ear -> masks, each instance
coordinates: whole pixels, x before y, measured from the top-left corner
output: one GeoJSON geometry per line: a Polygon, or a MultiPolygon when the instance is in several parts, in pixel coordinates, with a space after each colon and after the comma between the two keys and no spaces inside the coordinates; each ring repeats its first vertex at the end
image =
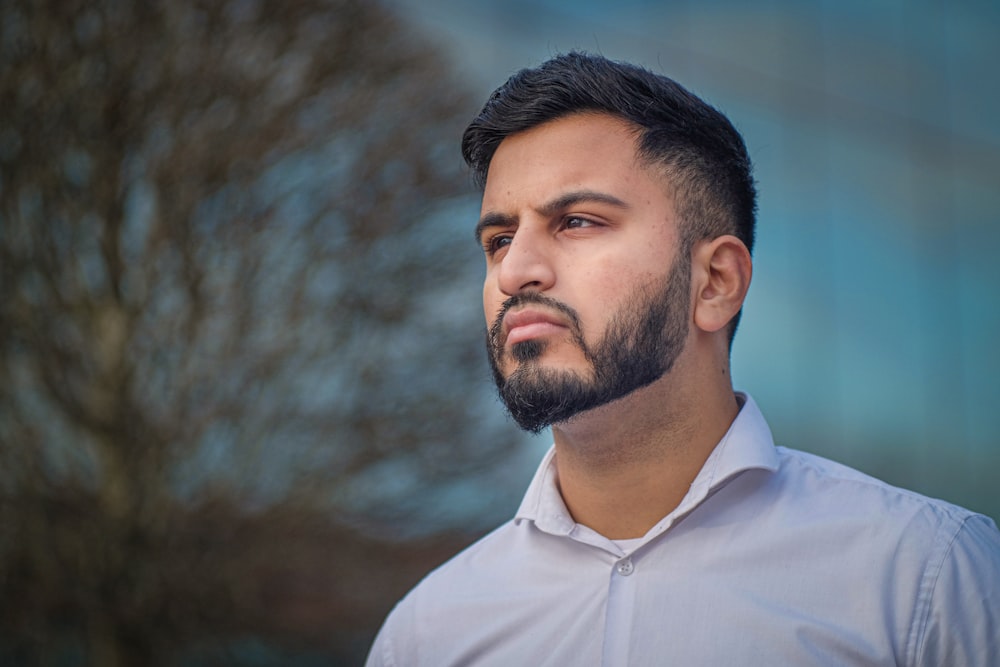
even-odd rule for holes
{"type": "Polygon", "coordinates": [[[741,240],[731,235],[724,235],[696,244],[692,254],[692,278],[694,321],[697,327],[706,332],[714,332],[724,329],[740,310],[748,290],[752,274],[752,262],[749,251],[741,240]]]}

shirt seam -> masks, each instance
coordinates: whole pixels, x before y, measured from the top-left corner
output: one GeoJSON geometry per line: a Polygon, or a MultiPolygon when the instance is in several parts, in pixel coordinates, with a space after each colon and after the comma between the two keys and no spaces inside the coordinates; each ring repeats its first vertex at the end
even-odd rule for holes
{"type": "MultiPolygon", "coordinates": [[[[912,647],[913,665],[920,664],[926,645],[926,635],[931,613],[933,607],[932,603],[938,582],[945,563],[967,522],[972,515],[967,515],[957,522],[957,526],[944,547],[937,562],[929,561],[919,591],[913,620],[910,632],[910,643],[912,647]]],[[[956,517],[949,514],[948,519],[956,520],[956,517]]]]}
{"type": "MultiPolygon", "coordinates": [[[[824,466],[815,464],[811,459],[815,455],[805,451],[778,446],[779,453],[784,454],[782,458],[792,460],[832,481],[857,485],[879,491],[912,501],[923,508],[938,512],[961,525],[976,513],[943,500],[931,498],[906,488],[898,487],[878,478],[850,468],[843,472],[824,466]]],[[[838,468],[842,465],[828,459],[827,463],[834,463],[838,468]]]]}

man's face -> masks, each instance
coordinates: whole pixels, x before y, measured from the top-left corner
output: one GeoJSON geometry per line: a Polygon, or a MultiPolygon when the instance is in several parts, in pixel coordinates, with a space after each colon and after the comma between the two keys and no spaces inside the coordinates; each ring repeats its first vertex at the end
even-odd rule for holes
{"type": "Polygon", "coordinates": [[[536,431],[623,396],[664,376],[683,348],[690,322],[689,257],[680,248],[676,215],[662,178],[640,164],[635,155],[635,134],[627,123],[606,115],[589,114],[566,117],[504,139],[495,153],[487,177],[479,229],[487,260],[484,300],[490,361],[500,394],[515,420],[526,430],[536,431]]]}

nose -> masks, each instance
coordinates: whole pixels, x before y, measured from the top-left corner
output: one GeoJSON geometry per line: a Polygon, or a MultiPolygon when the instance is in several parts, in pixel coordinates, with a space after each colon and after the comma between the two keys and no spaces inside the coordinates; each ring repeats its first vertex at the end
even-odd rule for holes
{"type": "Polygon", "coordinates": [[[532,233],[523,226],[515,234],[510,243],[498,269],[498,288],[509,297],[524,291],[533,291],[542,292],[550,288],[555,282],[555,271],[545,247],[544,239],[538,238],[538,233],[532,233]]]}

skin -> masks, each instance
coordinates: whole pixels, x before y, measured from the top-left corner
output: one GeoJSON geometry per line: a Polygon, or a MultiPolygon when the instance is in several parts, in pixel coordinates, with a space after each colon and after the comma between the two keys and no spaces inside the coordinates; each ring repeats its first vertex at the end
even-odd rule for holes
{"type": "MultiPolygon", "coordinates": [[[[487,264],[483,296],[486,325],[493,324],[506,298],[525,291],[537,291],[571,306],[578,313],[584,339],[590,344],[601,339],[609,318],[638,288],[664,281],[680,246],[680,228],[667,176],[637,160],[635,128],[626,122],[605,114],[578,114],[555,120],[506,138],[496,150],[487,175],[479,227],[487,264]]],[[[728,235],[698,242],[691,249],[691,296],[685,345],[670,372],[652,384],[608,404],[589,410],[552,426],[560,492],[574,520],[612,539],[640,537],[678,505],[705,461],[740,410],[731,386],[726,325],[741,308],[753,272],[749,252],[740,240],[728,235]]],[[[591,368],[557,313],[531,305],[509,312],[504,322],[505,352],[500,368],[507,377],[520,363],[508,352],[512,342],[535,339],[545,344],[537,363],[590,378],[591,368]]]]}

